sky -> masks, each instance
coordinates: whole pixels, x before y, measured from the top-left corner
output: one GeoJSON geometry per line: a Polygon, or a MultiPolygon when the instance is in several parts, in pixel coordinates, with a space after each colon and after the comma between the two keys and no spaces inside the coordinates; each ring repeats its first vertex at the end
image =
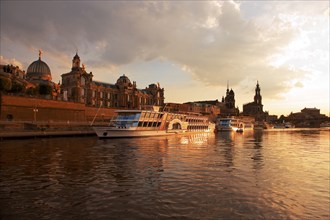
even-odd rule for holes
{"type": "Polygon", "coordinates": [[[113,83],[124,74],[137,83],[137,87],[142,89],[153,83],[159,82],[165,91],[165,102],[181,103],[191,101],[210,100],[221,99],[225,94],[228,84],[235,92],[236,105],[243,111],[243,104],[253,101],[257,81],[259,82],[264,108],[270,114],[287,115],[305,108],[319,108],[322,114],[329,115],[329,20],[330,16],[329,1],[171,1],[27,1],[0,1],[0,29],[0,63],[17,65],[24,70],[34,61],[38,59],[38,49],[43,51],[42,60],[49,64],[54,82],[61,81],[61,74],[70,72],[73,58],[77,51],[88,72],[93,72],[93,80],[113,83]]]}

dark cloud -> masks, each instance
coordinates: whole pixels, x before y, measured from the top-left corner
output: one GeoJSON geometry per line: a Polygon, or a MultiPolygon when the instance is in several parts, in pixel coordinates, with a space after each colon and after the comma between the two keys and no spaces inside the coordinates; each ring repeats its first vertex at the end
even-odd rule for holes
{"type": "Polygon", "coordinates": [[[245,20],[236,3],[227,1],[219,3],[204,1],[198,2],[170,1],[154,2],[130,1],[126,2],[114,1],[99,1],[95,2],[81,1],[52,1],[48,2],[40,1],[1,1],[1,39],[8,38],[13,42],[22,44],[28,47],[41,48],[55,54],[72,54],[77,50],[87,52],[92,55],[86,61],[87,65],[116,66],[128,64],[137,60],[150,60],[158,58],[166,59],[180,65],[190,72],[194,78],[208,85],[225,85],[228,79],[232,85],[238,85],[248,79],[254,80],[259,79],[267,86],[267,90],[273,95],[288,88],[284,82],[305,74],[301,71],[293,71],[287,68],[276,68],[269,65],[269,59],[273,54],[278,53],[292,40],[296,33],[294,28],[288,23],[274,17],[267,27],[258,26],[253,19],[245,20]]]}

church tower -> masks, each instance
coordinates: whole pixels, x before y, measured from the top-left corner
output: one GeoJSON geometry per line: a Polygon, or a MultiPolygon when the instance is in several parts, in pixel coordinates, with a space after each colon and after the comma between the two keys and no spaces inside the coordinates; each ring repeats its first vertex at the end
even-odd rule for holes
{"type": "Polygon", "coordinates": [[[258,81],[257,82],[257,83],[255,91],[254,102],[259,105],[262,105],[262,98],[260,93],[260,89],[258,81]]]}
{"type": "Polygon", "coordinates": [[[77,53],[76,54],[73,58],[72,63],[72,70],[78,70],[80,67],[80,58],[77,53]]]}
{"type": "Polygon", "coordinates": [[[233,90],[234,89],[230,89],[229,91],[229,84],[227,81],[227,84],[226,97],[224,98],[225,104],[226,105],[228,109],[234,109],[235,107],[235,94],[233,90]]]}
{"type": "Polygon", "coordinates": [[[72,67],[70,72],[62,74],[62,83],[61,88],[63,92],[63,94],[64,100],[84,103],[88,103],[92,102],[89,94],[91,91],[90,87],[92,80],[93,76],[91,72],[89,74],[86,72],[84,64],[82,64],[82,67],[80,66],[81,62],[80,58],[77,53],[76,53],[72,60],[72,67]]]}
{"type": "Polygon", "coordinates": [[[250,116],[254,116],[256,121],[264,120],[265,118],[265,113],[263,112],[262,97],[260,93],[260,87],[258,81],[256,86],[255,91],[254,101],[243,105],[243,115],[250,116]]]}

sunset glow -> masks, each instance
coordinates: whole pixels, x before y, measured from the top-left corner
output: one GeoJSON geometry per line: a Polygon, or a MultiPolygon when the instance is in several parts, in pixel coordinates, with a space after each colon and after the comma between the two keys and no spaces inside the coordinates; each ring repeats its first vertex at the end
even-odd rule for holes
{"type": "Polygon", "coordinates": [[[94,80],[112,83],[120,76],[124,74],[142,88],[157,81],[165,90],[165,102],[183,102],[203,100],[221,100],[228,84],[235,92],[236,105],[242,110],[242,105],[253,100],[255,85],[259,81],[264,108],[269,114],[287,115],[291,112],[298,112],[304,108],[319,108],[322,114],[329,115],[329,1],[166,1],[156,2],[152,1],[98,1],[94,2],[82,1],[1,1],[1,16],[0,63],[17,65],[25,71],[29,64],[38,58],[39,49],[43,50],[43,59],[49,64],[54,82],[61,81],[61,74],[70,71],[72,57],[77,51],[88,72],[93,72],[94,80]]]}

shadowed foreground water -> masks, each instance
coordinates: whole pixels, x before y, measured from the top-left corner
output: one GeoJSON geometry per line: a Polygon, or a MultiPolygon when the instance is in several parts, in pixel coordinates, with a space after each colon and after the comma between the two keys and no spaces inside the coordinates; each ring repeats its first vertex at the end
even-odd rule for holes
{"type": "Polygon", "coordinates": [[[229,133],[207,134],[131,139],[119,139],[99,140],[95,137],[75,138],[65,138],[0,141],[0,219],[329,219],[329,130],[282,131],[252,132],[243,134],[229,133]]]}

